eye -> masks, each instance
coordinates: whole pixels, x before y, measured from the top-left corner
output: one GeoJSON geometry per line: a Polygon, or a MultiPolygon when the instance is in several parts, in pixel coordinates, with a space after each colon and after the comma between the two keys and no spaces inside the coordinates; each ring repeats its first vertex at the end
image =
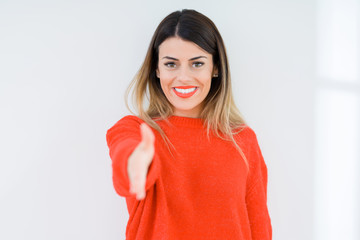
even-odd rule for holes
{"type": "Polygon", "coordinates": [[[164,64],[166,66],[170,68],[174,68],[176,66],[174,62],[168,62],[164,64]]]}
{"type": "Polygon", "coordinates": [[[204,63],[202,62],[194,62],[193,65],[194,66],[197,68],[198,68],[204,65],[204,63]]]}

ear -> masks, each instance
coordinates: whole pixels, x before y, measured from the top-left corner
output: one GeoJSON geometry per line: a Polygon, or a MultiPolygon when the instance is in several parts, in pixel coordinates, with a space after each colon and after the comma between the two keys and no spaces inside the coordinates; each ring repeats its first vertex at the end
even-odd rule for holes
{"type": "Polygon", "coordinates": [[[156,70],[156,74],[157,78],[161,78],[158,76],[160,76],[158,68],[156,70]]]}
{"type": "Polygon", "coordinates": [[[218,75],[218,70],[217,66],[214,66],[212,74],[213,75],[211,76],[218,75]]]}

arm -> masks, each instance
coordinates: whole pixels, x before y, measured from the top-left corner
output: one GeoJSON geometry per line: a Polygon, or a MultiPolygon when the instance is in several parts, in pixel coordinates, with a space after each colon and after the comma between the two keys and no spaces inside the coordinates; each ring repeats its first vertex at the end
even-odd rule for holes
{"type": "Polygon", "coordinates": [[[249,162],[250,168],[247,180],[246,193],[246,202],[251,230],[253,240],[272,240],[272,231],[271,220],[268,212],[267,203],[267,183],[268,177],[267,168],[259,146],[255,132],[251,128],[250,130],[251,133],[249,137],[250,141],[249,142],[249,162]]]}
{"type": "MultiPolygon", "coordinates": [[[[118,194],[125,197],[131,196],[133,192],[130,192],[130,179],[133,179],[131,184],[134,184],[134,179],[129,177],[129,156],[134,156],[135,150],[139,151],[139,145],[142,139],[140,128],[140,126],[144,121],[134,116],[126,116],[120,120],[107,131],[106,135],[106,139],[109,150],[109,154],[112,161],[113,183],[115,189],[118,194]]],[[[145,191],[149,189],[156,181],[159,171],[158,156],[155,154],[148,168],[145,183],[145,191]]],[[[136,162],[132,162],[133,164],[130,168],[138,167],[136,162]]],[[[134,177],[131,174],[130,177],[134,177]]]]}

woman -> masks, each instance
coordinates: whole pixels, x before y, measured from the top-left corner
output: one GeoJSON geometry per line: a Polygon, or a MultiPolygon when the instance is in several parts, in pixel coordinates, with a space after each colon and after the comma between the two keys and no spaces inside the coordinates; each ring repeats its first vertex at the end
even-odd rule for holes
{"type": "Polygon", "coordinates": [[[126,239],[167,239],[171,240],[182,239],[253,239],[266,240],[272,238],[272,228],[267,206],[267,168],[260,150],[255,133],[245,122],[234,103],[232,94],[228,62],[225,47],[220,34],[212,21],[197,11],[184,9],[170,14],[159,24],[152,38],[144,63],[134,79],[127,92],[135,86],[133,95],[139,116],[131,115],[125,116],[117,122],[107,131],[106,138],[112,163],[114,188],[119,195],[126,198],[129,216],[126,232],[126,239]],[[147,95],[148,107],[144,107],[144,96],[147,95]]]}

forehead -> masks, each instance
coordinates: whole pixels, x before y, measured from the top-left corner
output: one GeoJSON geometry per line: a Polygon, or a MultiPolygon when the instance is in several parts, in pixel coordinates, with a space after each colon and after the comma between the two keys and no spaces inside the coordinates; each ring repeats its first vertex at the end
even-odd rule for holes
{"type": "Polygon", "coordinates": [[[186,41],[178,37],[171,37],[162,42],[159,47],[159,59],[160,59],[165,56],[167,56],[174,57],[179,59],[183,58],[186,59],[202,55],[207,57],[209,58],[213,56],[207,52],[203,49],[193,42],[189,41],[186,41]]]}

